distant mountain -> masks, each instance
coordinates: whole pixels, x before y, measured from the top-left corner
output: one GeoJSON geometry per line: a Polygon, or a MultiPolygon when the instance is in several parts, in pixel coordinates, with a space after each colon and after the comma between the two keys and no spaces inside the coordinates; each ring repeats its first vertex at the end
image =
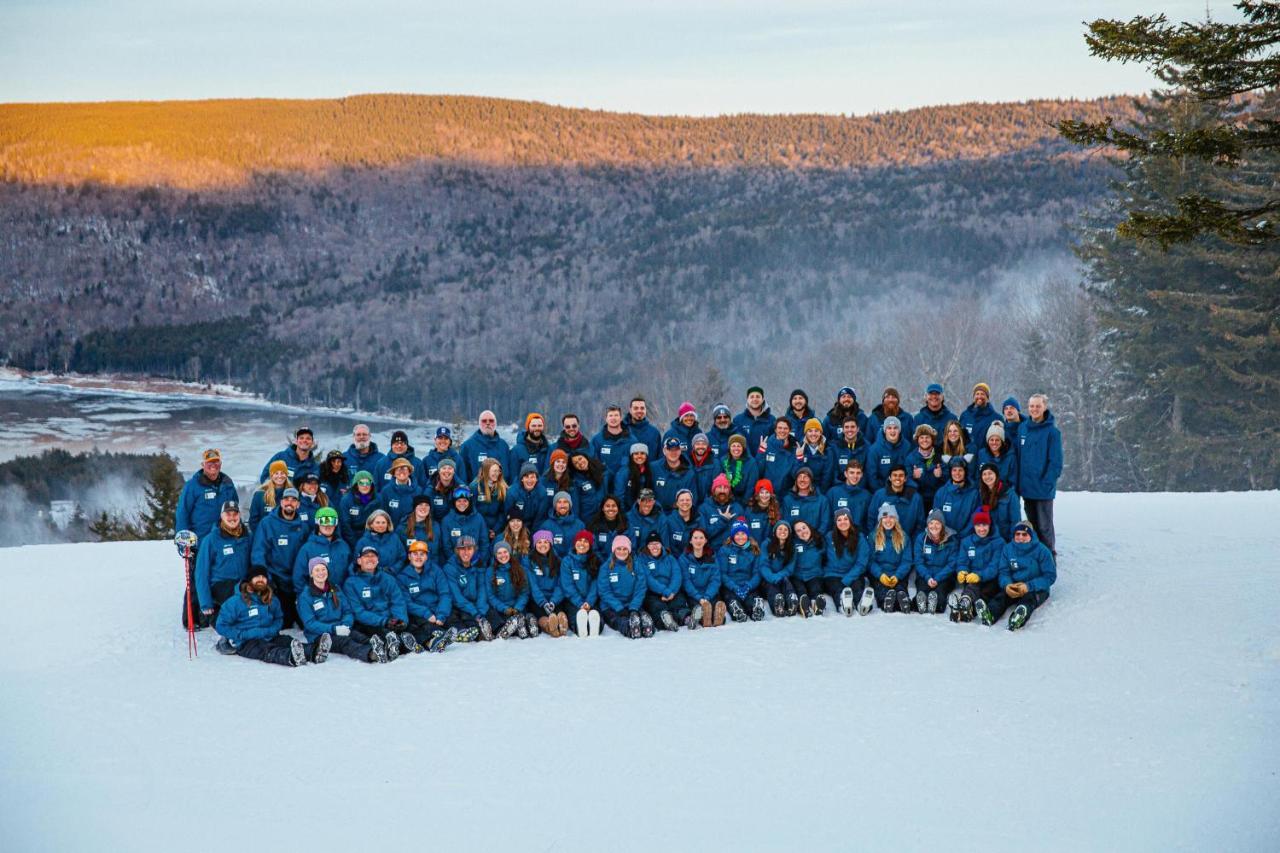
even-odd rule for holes
{"type": "Polygon", "coordinates": [[[600,403],[643,389],[666,406],[688,397],[707,404],[748,382],[769,382],[775,395],[807,382],[818,406],[841,384],[856,382],[868,407],[883,384],[923,385],[924,376],[991,381],[1007,391],[1025,384],[1017,346],[1027,317],[1012,297],[1069,268],[1069,225],[1106,186],[1106,164],[1066,150],[1050,124],[1056,119],[1123,112],[1122,100],[973,104],[870,116],[742,116],[695,119],[616,114],[481,98],[369,96],[332,101],[228,101],[0,106],[0,286],[0,357],[21,367],[132,371],[234,382],[291,402],[350,403],[451,419],[495,404],[509,420],[527,408],[585,407],[589,426],[600,403]],[[966,352],[925,346],[954,339],[966,352]]]}

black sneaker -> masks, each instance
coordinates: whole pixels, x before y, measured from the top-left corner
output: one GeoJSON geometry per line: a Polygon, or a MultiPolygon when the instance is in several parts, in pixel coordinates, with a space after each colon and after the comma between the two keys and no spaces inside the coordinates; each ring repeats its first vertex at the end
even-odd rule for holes
{"type": "Polygon", "coordinates": [[[800,594],[797,604],[798,612],[803,618],[808,618],[811,610],[810,600],[807,594],[800,594]]]}
{"type": "Polygon", "coordinates": [[[396,660],[401,652],[400,644],[398,635],[393,631],[389,631],[383,636],[386,643],[387,655],[389,661],[396,660]]]}
{"type": "Polygon", "coordinates": [[[655,625],[651,616],[646,611],[639,614],[641,626],[641,633],[643,637],[648,638],[653,637],[655,633],[655,625]]]}
{"type": "Polygon", "coordinates": [[[736,599],[729,602],[729,609],[731,617],[734,622],[743,622],[749,618],[739,602],[736,599]]]}
{"type": "Polygon", "coordinates": [[[1029,615],[1029,610],[1025,604],[1018,604],[1013,610],[1008,619],[1008,630],[1013,631],[1021,629],[1027,622],[1029,615]]]}
{"type": "Polygon", "coordinates": [[[290,653],[292,666],[297,667],[306,664],[306,652],[305,645],[299,639],[292,639],[290,647],[290,653]]]}
{"type": "Polygon", "coordinates": [[[628,633],[630,638],[635,639],[640,637],[642,629],[639,615],[634,612],[630,614],[628,622],[628,633]]]}
{"type": "Polygon", "coordinates": [[[369,642],[376,660],[379,663],[387,663],[389,659],[383,638],[375,634],[369,638],[369,642]]]}
{"type": "Polygon", "coordinates": [[[483,617],[477,617],[477,623],[480,636],[486,641],[490,641],[494,639],[494,635],[492,627],[488,620],[483,617]]]}
{"type": "Polygon", "coordinates": [[[671,631],[677,631],[679,626],[672,614],[666,610],[660,612],[660,621],[665,629],[671,631]]]}
{"type": "Polygon", "coordinates": [[[750,615],[751,621],[761,621],[764,617],[766,608],[764,600],[759,597],[754,598],[752,610],[750,615]]]}
{"type": "Polygon", "coordinates": [[[312,662],[316,664],[325,663],[332,647],[332,638],[330,634],[326,632],[321,634],[316,642],[313,653],[312,662]]]}
{"type": "Polygon", "coordinates": [[[227,655],[235,655],[238,653],[236,649],[227,638],[223,637],[218,639],[215,648],[220,654],[227,655]]]}
{"type": "Polygon", "coordinates": [[[784,596],[780,593],[774,595],[771,605],[774,616],[780,617],[786,615],[786,602],[784,596]]]}

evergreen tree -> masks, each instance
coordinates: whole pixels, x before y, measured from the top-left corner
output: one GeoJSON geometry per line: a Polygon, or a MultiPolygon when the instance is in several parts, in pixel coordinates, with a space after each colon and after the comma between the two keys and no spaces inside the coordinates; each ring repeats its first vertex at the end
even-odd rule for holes
{"type": "Polygon", "coordinates": [[[177,505],[183,484],[174,459],[167,454],[161,454],[153,462],[146,489],[145,506],[139,520],[140,538],[149,540],[162,539],[172,539],[175,534],[174,523],[177,505]]]}
{"type": "Polygon", "coordinates": [[[121,517],[118,513],[109,514],[104,509],[88,526],[89,532],[96,536],[99,541],[133,541],[143,538],[137,526],[121,517]]]}

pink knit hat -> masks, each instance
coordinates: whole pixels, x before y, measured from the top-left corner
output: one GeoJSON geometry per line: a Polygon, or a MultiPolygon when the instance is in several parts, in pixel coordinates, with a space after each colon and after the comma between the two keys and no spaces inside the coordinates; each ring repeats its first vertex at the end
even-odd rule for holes
{"type": "Polygon", "coordinates": [[[620,533],[613,540],[611,544],[611,551],[617,550],[620,546],[624,546],[629,550],[631,550],[631,541],[629,537],[620,533]]]}

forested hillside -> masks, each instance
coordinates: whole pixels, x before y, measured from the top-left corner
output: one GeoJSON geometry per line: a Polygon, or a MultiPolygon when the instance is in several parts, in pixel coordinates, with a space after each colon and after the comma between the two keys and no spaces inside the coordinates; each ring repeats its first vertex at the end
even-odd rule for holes
{"type": "Polygon", "coordinates": [[[223,102],[0,107],[0,154],[8,180],[1,184],[0,359],[28,368],[131,371],[236,383],[287,402],[350,405],[467,421],[486,405],[510,421],[527,409],[581,409],[591,425],[604,401],[642,390],[664,420],[687,397],[705,406],[759,381],[778,399],[800,384],[825,408],[835,388],[852,382],[869,408],[885,384],[899,384],[913,407],[928,380],[949,382],[957,399],[978,379],[991,382],[1000,396],[1042,385],[1060,361],[1047,343],[1028,361],[1025,342],[1052,304],[1072,303],[1069,227],[1105,187],[1107,165],[1063,149],[1048,121],[1065,114],[1092,115],[1119,102],[965,105],[854,119],[802,116],[683,119],[628,116],[492,100],[382,97],[329,102],[223,102]]]}

